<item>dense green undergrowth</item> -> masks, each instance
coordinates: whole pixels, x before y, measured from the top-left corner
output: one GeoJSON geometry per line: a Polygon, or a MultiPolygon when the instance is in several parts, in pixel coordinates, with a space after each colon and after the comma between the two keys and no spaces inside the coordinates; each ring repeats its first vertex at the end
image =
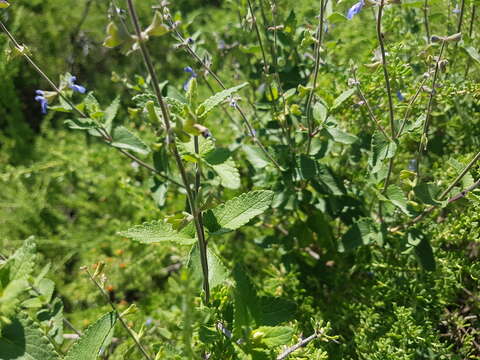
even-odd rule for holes
{"type": "Polygon", "coordinates": [[[480,108],[479,1],[412,1],[358,4],[332,1],[178,1],[171,4],[155,1],[8,1],[0,0],[0,20],[19,42],[0,35],[0,359],[347,359],[475,359],[479,357],[480,202],[479,183],[480,108]],[[143,35],[136,34],[129,3],[136,5],[143,35]],[[56,90],[27,61],[31,58],[55,84],[56,90]],[[155,75],[142,62],[147,50],[151,56],[155,75]],[[358,13],[346,18],[353,5],[358,13]],[[48,113],[40,111],[48,101],[48,113]]]}

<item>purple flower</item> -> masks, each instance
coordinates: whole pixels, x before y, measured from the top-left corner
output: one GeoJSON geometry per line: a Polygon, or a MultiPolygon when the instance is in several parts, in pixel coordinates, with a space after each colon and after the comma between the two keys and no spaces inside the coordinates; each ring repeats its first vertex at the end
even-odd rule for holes
{"type": "Polygon", "coordinates": [[[73,90],[82,94],[86,92],[86,88],[80,85],[76,84],[75,83],[77,79],[76,76],[71,76],[69,80],[69,82],[68,86],[73,90]]]}
{"type": "Polygon", "coordinates": [[[187,91],[189,87],[189,85],[192,79],[197,77],[197,75],[193,69],[190,67],[188,66],[184,68],[184,71],[190,74],[190,77],[184,82],[183,87],[184,90],[187,91]]]}
{"type": "Polygon", "coordinates": [[[37,97],[36,95],[35,97],[35,101],[39,102],[41,106],[41,112],[42,114],[46,114],[48,109],[48,102],[47,100],[44,96],[44,91],[40,90],[36,90],[37,97]]]}
{"type": "Polygon", "coordinates": [[[152,325],[153,321],[153,319],[149,317],[148,317],[145,322],[145,325],[148,326],[152,325]]]}
{"type": "Polygon", "coordinates": [[[458,5],[458,3],[452,11],[453,13],[458,14],[462,11],[460,9],[458,5]]]}
{"type": "Polygon", "coordinates": [[[399,90],[398,92],[397,90],[396,95],[399,101],[403,102],[405,99],[405,98],[401,92],[399,90]]]}
{"type": "Polygon", "coordinates": [[[359,2],[355,4],[348,10],[347,14],[347,18],[350,20],[361,11],[365,3],[364,4],[364,0],[360,0],[359,2]]]}

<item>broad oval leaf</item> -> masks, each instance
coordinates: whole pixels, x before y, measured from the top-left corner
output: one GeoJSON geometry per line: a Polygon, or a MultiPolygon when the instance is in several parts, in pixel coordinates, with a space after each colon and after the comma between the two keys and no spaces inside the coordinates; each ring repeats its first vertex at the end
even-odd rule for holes
{"type": "Polygon", "coordinates": [[[243,84],[224,90],[212,96],[199,105],[196,111],[197,117],[201,118],[205,117],[213,108],[219,105],[230,96],[244,87],[248,85],[248,83],[243,83],[243,84]]]}
{"type": "Polygon", "coordinates": [[[114,128],[112,134],[112,142],[110,145],[118,148],[130,150],[139,153],[143,155],[147,155],[150,151],[150,149],[142,140],[132,133],[126,128],[122,126],[117,126],[119,127],[114,128]]]}
{"type": "Polygon", "coordinates": [[[135,226],[125,231],[118,232],[117,234],[142,243],[149,243],[172,242],[181,245],[189,245],[195,243],[195,239],[191,237],[186,233],[182,232],[178,232],[174,230],[171,224],[160,221],[154,221],[135,226]]]}

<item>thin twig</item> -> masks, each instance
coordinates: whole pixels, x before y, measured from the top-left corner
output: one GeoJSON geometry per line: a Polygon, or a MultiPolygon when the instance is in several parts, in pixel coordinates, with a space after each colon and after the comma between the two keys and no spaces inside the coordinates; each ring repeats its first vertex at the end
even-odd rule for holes
{"type": "Polygon", "coordinates": [[[427,40],[427,44],[430,44],[430,31],[429,27],[428,10],[428,0],[424,0],[423,14],[424,16],[424,22],[426,33],[427,40]]]}
{"type": "Polygon", "coordinates": [[[306,338],[301,340],[301,341],[294,345],[288,348],[279,355],[278,355],[276,359],[278,360],[282,360],[287,358],[290,354],[294,352],[300,348],[305,346],[316,338],[321,334],[315,333],[306,338]]]}
{"type": "Polygon", "coordinates": [[[192,214],[197,236],[203,275],[203,288],[205,292],[205,300],[208,305],[210,293],[208,275],[208,270],[207,251],[204,231],[201,220],[201,211],[197,208],[194,195],[190,186],[185,167],[181,159],[175,140],[170,120],[170,113],[161,93],[158,79],[152,62],[151,57],[143,37],[138,16],[136,12],[133,0],[127,0],[128,7],[131,19],[137,36],[138,42],[144,62],[151,79],[151,83],[154,89],[157,100],[160,106],[167,135],[167,141],[174,157],[185,188],[190,209],[192,214]]]}
{"type": "Polygon", "coordinates": [[[463,21],[463,17],[465,8],[465,0],[462,0],[461,3],[460,13],[458,23],[457,29],[457,33],[460,33],[462,28],[463,21]]]}
{"type": "Polygon", "coordinates": [[[310,152],[312,138],[313,128],[313,123],[312,119],[311,108],[315,90],[317,85],[319,71],[320,65],[320,55],[322,44],[323,37],[324,19],[324,12],[326,4],[329,0],[320,0],[320,16],[316,35],[315,52],[315,58],[314,75],[313,84],[309,92],[306,108],[307,124],[308,131],[307,148],[306,154],[308,155],[310,152]]]}
{"type": "Polygon", "coordinates": [[[433,100],[436,93],[436,84],[440,66],[439,66],[443,53],[444,49],[447,43],[443,40],[441,46],[440,52],[437,58],[433,77],[432,82],[431,90],[427,107],[426,115],[423,128],[421,137],[419,143],[417,158],[417,174],[420,178],[420,162],[422,154],[422,150],[425,145],[423,141],[427,141],[429,125],[431,110],[432,110],[433,100]]]}
{"type": "Polygon", "coordinates": [[[111,301],[110,297],[103,288],[96,280],[92,275],[88,269],[84,269],[88,275],[90,279],[96,286],[109,304],[119,320],[129,335],[134,341],[136,345],[147,360],[152,360],[152,359],[137,337],[130,328],[127,324],[118,310],[115,304],[111,301]]]}

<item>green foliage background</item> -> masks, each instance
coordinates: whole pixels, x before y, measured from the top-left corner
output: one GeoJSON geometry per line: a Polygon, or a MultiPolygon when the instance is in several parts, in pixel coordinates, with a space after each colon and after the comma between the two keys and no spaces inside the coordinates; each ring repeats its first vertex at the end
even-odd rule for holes
{"type": "MultiPolygon", "coordinates": [[[[290,187],[270,168],[257,168],[241,143],[253,144],[229,121],[241,119],[226,106],[230,116],[218,108],[206,122],[220,146],[230,149],[240,172],[241,189],[227,189],[209,183],[206,190],[227,200],[253,189],[268,188],[278,193],[272,209],[240,230],[217,237],[209,244],[222,259],[232,278],[212,293],[212,308],[202,307],[197,282],[184,271],[186,248],[170,244],[144,245],[119,236],[117,232],[146,221],[157,220],[184,210],[184,194],[176,187],[165,193],[152,192],[156,180],[146,171],[88,134],[66,128],[63,122],[69,116],[51,111],[43,117],[34,98],[35,89],[47,89],[47,85],[21,57],[7,62],[6,51],[0,51],[0,254],[8,258],[32,234],[38,247],[34,275],[50,262],[48,276],[55,284],[55,295],[62,299],[65,317],[82,330],[111,309],[80,268],[104,261],[109,297],[122,311],[135,302],[139,311],[127,317],[131,326],[142,334],[141,340],[159,359],[196,358],[208,351],[213,359],[274,359],[282,348],[260,345],[261,351],[243,352],[216,328],[216,319],[231,325],[235,306],[234,283],[252,282],[259,298],[277,297],[296,304],[281,324],[294,330],[288,346],[311,334],[319,323],[335,338],[320,338],[291,355],[291,359],[472,359],[480,357],[479,282],[480,203],[477,191],[415,225],[432,246],[436,265],[434,272],[424,269],[402,233],[344,252],[339,244],[353,221],[370,214],[375,186],[368,170],[368,154],[373,128],[357,94],[345,101],[335,113],[336,127],[347,135],[343,140],[330,142],[316,160],[332,172],[338,192],[294,184],[290,187]]],[[[75,74],[105,107],[120,95],[118,122],[137,132],[148,144],[156,141],[152,128],[138,112],[139,106],[132,99],[146,74],[138,52],[128,56],[102,46],[108,21],[109,2],[60,0],[12,1],[9,10],[0,10],[0,18],[23,44],[27,45],[41,68],[54,79],[67,72],[75,74]]],[[[292,161],[278,145],[278,127],[268,113],[268,94],[261,91],[262,77],[261,54],[253,31],[246,31],[247,1],[181,1],[172,2],[171,11],[185,37],[192,37],[201,52],[211,56],[213,68],[231,87],[246,81],[252,85],[241,96],[254,103],[255,127],[282,165],[292,161]]],[[[480,144],[480,60],[469,57],[459,44],[448,47],[449,67],[436,96],[426,170],[427,179],[445,188],[477,151],[480,144]]],[[[362,65],[371,63],[377,43],[372,8],[365,8],[351,21],[330,22],[324,45],[326,64],[322,66],[316,95],[330,105],[347,87],[352,60],[359,68],[358,75],[367,98],[373,102],[384,97],[383,73],[362,65]]],[[[387,9],[384,25],[394,86],[409,99],[416,93],[414,83],[426,69],[425,64],[438,53],[438,48],[425,46],[422,5],[412,0],[387,9]]],[[[307,32],[315,33],[319,5],[315,1],[278,1],[278,23],[292,29],[279,38],[279,70],[285,90],[306,84],[304,75],[313,69],[312,47],[299,45],[307,32]]],[[[186,75],[182,68],[196,65],[169,35],[148,42],[160,78],[181,94],[186,75]]],[[[454,34],[458,17],[451,11],[456,3],[438,0],[430,2],[430,34],[454,34]]],[[[123,328],[117,327],[114,336],[120,341],[104,352],[105,359],[141,358],[123,328]]],[[[406,169],[418,144],[413,131],[402,144],[395,170],[406,169]]],[[[151,22],[153,1],[136,1],[143,25],[151,22]]],[[[476,164],[456,190],[467,187],[480,177],[480,168],[476,164]]],[[[464,36],[464,44],[479,49],[479,16],[470,39],[464,36]]],[[[402,225],[408,218],[392,208],[387,210],[389,219],[402,225]]],[[[411,111],[415,118],[424,111],[429,94],[421,93],[420,104],[411,111]]],[[[198,97],[204,99],[212,94],[199,77],[198,97]]],[[[374,109],[385,122],[387,105],[384,98],[374,109]]],[[[334,11],[344,14],[353,3],[334,2],[334,11]]],[[[68,339],[55,345],[60,354],[70,347],[68,339]]],[[[473,2],[466,0],[466,29],[473,2]]],[[[395,97],[395,108],[402,112],[407,106],[395,97]]],[[[0,37],[0,50],[9,48],[5,35],[0,37]]],[[[405,183],[398,177],[393,180],[405,189],[405,183]]]]}

